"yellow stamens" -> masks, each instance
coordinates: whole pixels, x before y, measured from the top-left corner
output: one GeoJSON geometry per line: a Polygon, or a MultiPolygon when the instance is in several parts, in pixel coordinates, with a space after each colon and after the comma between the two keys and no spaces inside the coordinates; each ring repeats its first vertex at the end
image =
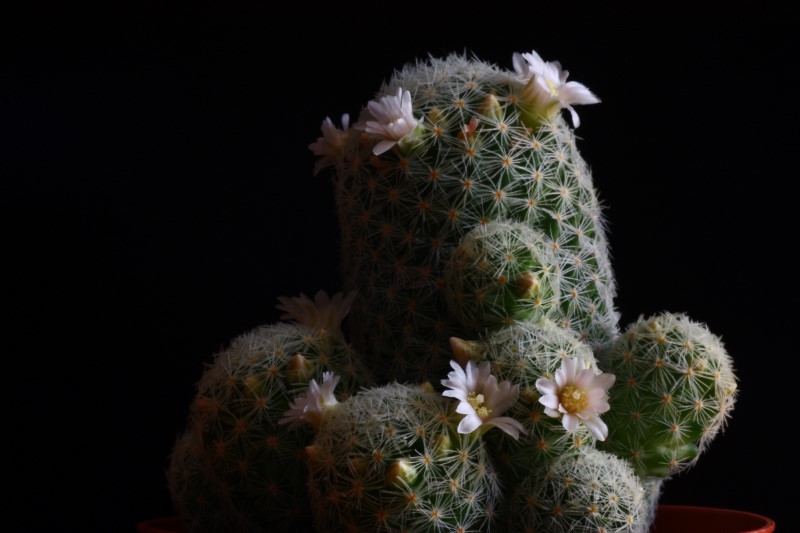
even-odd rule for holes
{"type": "Polygon", "coordinates": [[[468,402],[475,410],[478,415],[482,420],[486,420],[491,414],[493,411],[484,405],[485,401],[483,394],[477,394],[474,392],[470,392],[467,398],[468,402]]]}
{"type": "Polygon", "coordinates": [[[561,405],[568,413],[573,414],[583,411],[588,406],[589,400],[588,394],[586,390],[572,385],[566,385],[561,391],[559,397],[559,401],[561,405]]]}

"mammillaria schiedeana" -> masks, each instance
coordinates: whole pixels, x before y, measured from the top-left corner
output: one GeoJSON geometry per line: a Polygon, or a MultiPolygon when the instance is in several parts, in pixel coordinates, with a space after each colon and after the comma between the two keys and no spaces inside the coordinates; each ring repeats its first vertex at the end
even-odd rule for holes
{"type": "Polygon", "coordinates": [[[177,506],[191,530],[292,531],[312,524],[320,531],[437,531],[645,532],[652,521],[661,481],[693,462],[725,424],[737,394],[731,361],[718,338],[683,315],[664,314],[638,321],[620,335],[614,303],[615,289],[602,215],[588,167],[577,152],[575,134],[559,111],[570,111],[572,128],[580,124],[574,105],[600,102],[583,84],[567,80],[567,72],[533,52],[512,56],[512,71],[459,55],[419,62],[396,71],[353,122],[344,114],[340,127],[326,117],[321,136],[308,147],[319,157],[313,173],[332,167],[341,233],[341,259],[346,295],[282,298],[279,306],[294,323],[266,326],[240,338],[218,356],[201,379],[186,434],[177,442],[168,479],[177,506]],[[348,310],[348,328],[339,328],[348,310]]]}

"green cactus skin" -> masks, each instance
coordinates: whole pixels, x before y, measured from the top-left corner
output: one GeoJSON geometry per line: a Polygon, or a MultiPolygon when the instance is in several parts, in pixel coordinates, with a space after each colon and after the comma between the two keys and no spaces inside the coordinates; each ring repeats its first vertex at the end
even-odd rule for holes
{"type": "Polygon", "coordinates": [[[314,437],[308,428],[292,429],[278,424],[297,392],[307,388],[309,379],[319,379],[326,370],[336,371],[342,378],[340,389],[344,396],[369,382],[369,377],[361,368],[359,361],[339,333],[296,324],[282,323],[258,328],[234,340],[228,349],[218,354],[199,382],[197,396],[192,405],[187,433],[179,439],[174,450],[168,480],[176,507],[192,531],[282,531],[305,530],[310,526],[305,448],[314,437]]]}
{"type": "Polygon", "coordinates": [[[310,468],[310,487],[317,530],[321,532],[339,532],[406,531],[491,532],[500,493],[497,477],[482,440],[475,435],[459,435],[456,431],[450,402],[429,388],[393,384],[364,391],[329,410],[308,453],[310,468]]]}
{"type": "Polygon", "coordinates": [[[453,251],[445,269],[446,289],[450,312],[459,318],[460,323],[477,334],[525,320],[536,319],[549,315],[557,309],[559,298],[559,267],[554,254],[545,241],[544,235],[521,223],[492,222],[475,228],[466,234],[457,248],[453,251]]]}
{"type": "Polygon", "coordinates": [[[352,132],[336,165],[335,185],[342,240],[342,263],[346,287],[359,290],[350,323],[353,344],[360,353],[371,354],[387,378],[436,380],[447,371],[449,337],[470,335],[448,311],[444,265],[464,235],[475,227],[499,220],[516,221],[542,232],[560,267],[560,323],[592,344],[604,344],[616,335],[618,318],[613,308],[614,287],[601,212],[587,166],[578,154],[573,133],[559,116],[533,131],[524,124],[519,96],[525,83],[516,75],[481,62],[456,55],[405,67],[384,86],[377,96],[394,95],[401,86],[411,92],[415,117],[422,119],[418,128],[394,149],[375,157],[368,135],[352,132]],[[473,118],[479,120],[473,132],[463,130],[473,118]]]}
{"type": "Polygon", "coordinates": [[[560,419],[547,416],[538,400],[540,395],[535,386],[536,380],[542,377],[552,378],[565,357],[578,358],[584,361],[587,368],[598,368],[591,348],[582,343],[569,332],[563,330],[551,321],[545,320],[518,323],[494,332],[483,341],[469,343],[476,360],[487,360],[491,362],[492,373],[501,381],[507,380],[520,386],[520,398],[507,414],[522,423],[526,432],[516,440],[499,431],[488,432],[485,437],[496,458],[506,484],[511,485],[533,472],[540,471],[561,456],[582,448],[594,446],[595,438],[583,425],[574,433],[566,432],[560,419]]]}
{"type": "Polygon", "coordinates": [[[635,474],[627,462],[612,455],[592,448],[584,448],[578,453],[567,454],[558,459],[544,474],[528,476],[516,490],[510,502],[508,531],[518,532],[579,533],[610,533],[623,532],[645,533],[648,521],[644,492],[635,474]]]}
{"type": "Polygon", "coordinates": [[[665,313],[646,320],[642,319],[631,325],[604,356],[608,370],[618,377],[609,393],[611,409],[605,420],[609,428],[609,437],[602,447],[631,462],[641,477],[666,477],[691,464],[723,427],[735,401],[737,387],[731,360],[719,340],[703,325],[695,323],[685,316],[665,313]]]}

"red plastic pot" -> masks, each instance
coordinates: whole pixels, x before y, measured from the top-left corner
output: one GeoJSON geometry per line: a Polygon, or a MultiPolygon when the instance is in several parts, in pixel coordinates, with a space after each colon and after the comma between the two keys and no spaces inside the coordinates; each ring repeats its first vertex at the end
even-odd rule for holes
{"type": "MultiPolygon", "coordinates": [[[[664,505],[658,507],[656,520],[651,533],[772,533],[775,529],[775,522],[766,517],[747,512],[723,509],[686,506],[664,505]]],[[[184,533],[179,517],[169,517],[139,523],[137,527],[138,533],[184,533]]]]}
{"type": "Polygon", "coordinates": [[[657,510],[655,523],[651,531],[653,533],[771,533],[775,530],[776,524],[772,519],[752,513],[733,510],[702,507],[671,505],[660,505],[657,510]]]}

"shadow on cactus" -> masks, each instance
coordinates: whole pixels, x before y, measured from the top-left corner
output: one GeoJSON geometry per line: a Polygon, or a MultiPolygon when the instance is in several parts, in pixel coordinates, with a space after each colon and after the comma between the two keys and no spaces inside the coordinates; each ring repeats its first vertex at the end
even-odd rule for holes
{"type": "Polygon", "coordinates": [[[262,327],[235,340],[205,372],[192,405],[188,431],[177,441],[168,478],[177,507],[192,530],[292,531],[314,526],[320,531],[441,531],[643,532],[650,528],[662,481],[694,462],[723,427],[737,394],[731,360],[714,334],[685,316],[664,314],[634,323],[621,335],[614,305],[615,288],[601,210],[587,165],[578,154],[574,132],[559,112],[569,110],[573,127],[580,125],[574,105],[600,102],[583,84],[567,80],[567,71],[533,53],[512,56],[513,71],[459,55],[410,64],[393,74],[351,127],[349,115],[343,115],[341,129],[326,117],[320,138],[309,147],[319,157],[315,173],[332,166],[341,234],[341,257],[347,296],[283,299],[280,306],[295,323],[262,327]],[[339,327],[352,303],[347,340],[339,327]]]}

